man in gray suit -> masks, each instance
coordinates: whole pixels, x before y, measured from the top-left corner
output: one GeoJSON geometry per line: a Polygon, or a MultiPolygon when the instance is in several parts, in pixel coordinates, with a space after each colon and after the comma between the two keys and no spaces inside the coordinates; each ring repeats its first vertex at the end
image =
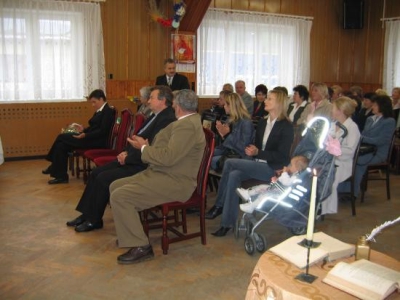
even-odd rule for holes
{"type": "Polygon", "coordinates": [[[235,90],[241,97],[251,117],[252,113],[253,115],[254,106],[254,102],[252,97],[246,90],[246,86],[244,81],[243,80],[239,80],[235,82],[235,90]]]}
{"type": "Polygon", "coordinates": [[[198,99],[194,92],[189,90],[181,90],[177,94],[173,104],[177,121],[173,122],[157,134],[151,146],[144,138],[135,136],[128,140],[132,146],[142,151],[141,160],[149,165],[147,169],[133,176],[114,181],[110,186],[111,204],[118,240],[119,247],[130,247],[129,251],[117,257],[118,263],[125,264],[137,263],[154,257],[153,250],[145,233],[138,212],[161,204],[173,201],[186,201],[192,194],[197,184],[197,175],[203,155],[205,144],[205,139],[200,116],[196,112],[198,104],[198,99]]]}

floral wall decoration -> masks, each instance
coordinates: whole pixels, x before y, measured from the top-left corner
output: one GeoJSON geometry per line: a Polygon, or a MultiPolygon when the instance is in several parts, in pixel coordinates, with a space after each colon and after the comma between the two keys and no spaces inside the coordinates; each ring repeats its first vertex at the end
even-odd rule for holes
{"type": "Polygon", "coordinates": [[[186,6],[184,2],[185,1],[174,1],[173,9],[174,11],[174,16],[171,18],[166,18],[159,10],[156,3],[156,0],[149,0],[149,12],[151,19],[165,27],[172,27],[176,29],[178,29],[181,21],[186,12],[186,6]]]}

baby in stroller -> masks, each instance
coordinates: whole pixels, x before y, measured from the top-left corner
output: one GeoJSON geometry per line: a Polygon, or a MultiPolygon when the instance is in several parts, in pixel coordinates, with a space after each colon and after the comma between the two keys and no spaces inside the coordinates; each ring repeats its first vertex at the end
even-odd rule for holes
{"type": "Polygon", "coordinates": [[[272,177],[271,180],[272,184],[263,184],[252,187],[248,189],[237,188],[237,192],[241,199],[248,203],[240,204],[240,208],[243,212],[248,213],[252,213],[254,209],[258,207],[262,202],[265,198],[266,193],[282,194],[282,189],[292,185],[298,177],[299,173],[303,171],[307,168],[309,161],[307,157],[300,155],[292,157],[290,165],[283,168],[283,171],[279,177],[272,177]],[[278,184],[282,185],[279,187],[275,186],[278,184]]]}

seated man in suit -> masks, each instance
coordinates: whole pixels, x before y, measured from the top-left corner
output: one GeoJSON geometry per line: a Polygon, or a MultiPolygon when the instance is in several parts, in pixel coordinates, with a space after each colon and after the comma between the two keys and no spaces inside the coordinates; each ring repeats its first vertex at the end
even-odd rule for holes
{"type": "Polygon", "coordinates": [[[164,85],[168,86],[173,90],[171,91],[186,89],[190,89],[190,87],[188,79],[183,75],[176,73],[176,64],[174,60],[172,59],[166,59],[164,63],[164,68],[165,74],[157,77],[155,85],[164,85]]]}
{"type": "Polygon", "coordinates": [[[246,86],[244,81],[243,80],[239,80],[235,82],[235,90],[237,94],[239,94],[243,101],[250,115],[254,114],[253,113],[254,107],[254,102],[252,97],[246,90],[246,86]]]}
{"type": "Polygon", "coordinates": [[[107,141],[113,126],[115,118],[115,111],[109,107],[106,101],[106,96],[102,90],[94,90],[89,96],[88,98],[96,112],[89,121],[89,126],[85,128],[81,125],[77,124],[74,125],[75,129],[78,133],[74,134],[59,134],[53,144],[45,159],[51,162],[51,164],[48,168],[42,171],[43,174],[52,176],[54,179],[48,181],[48,184],[53,184],[68,183],[69,180],[67,171],[68,161],[68,153],[75,149],[98,148],[107,148],[107,141]]]}
{"type": "MultiPolygon", "coordinates": [[[[75,227],[75,231],[80,232],[85,232],[104,227],[102,218],[109,199],[109,186],[115,180],[125,177],[131,176],[145,169],[147,165],[141,161],[141,151],[129,145],[127,149],[118,155],[115,161],[100,167],[95,168],[89,177],[86,187],[76,208],[76,210],[82,213],[80,216],[73,220],[67,222],[67,226],[75,227]]],[[[175,114],[172,105],[172,92],[168,87],[162,86],[157,86],[152,88],[148,104],[153,113],[147,120],[139,131],[137,135],[151,142],[159,131],[175,120],[175,114]]]]}
{"type": "Polygon", "coordinates": [[[185,202],[192,194],[197,184],[197,175],[203,155],[206,142],[200,119],[200,115],[196,113],[198,104],[198,98],[192,90],[180,90],[174,100],[175,114],[178,120],[172,123],[158,133],[153,142],[149,146],[149,141],[137,136],[127,141],[142,152],[142,160],[150,165],[147,169],[133,176],[114,181],[110,187],[110,199],[118,240],[119,247],[131,247],[128,251],[117,258],[118,263],[125,264],[137,263],[154,257],[153,250],[145,233],[138,212],[164,203],[175,201],[185,202]]]}

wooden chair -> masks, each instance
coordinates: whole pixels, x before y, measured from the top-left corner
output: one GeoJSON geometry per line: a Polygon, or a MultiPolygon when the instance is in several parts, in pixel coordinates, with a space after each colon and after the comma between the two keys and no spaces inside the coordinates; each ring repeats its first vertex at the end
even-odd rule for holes
{"type": "Polygon", "coordinates": [[[121,111],[121,117],[116,131],[116,135],[110,138],[110,147],[105,149],[89,149],[84,151],[83,155],[83,177],[85,184],[91,169],[90,162],[99,157],[106,156],[112,156],[114,160],[118,154],[121,153],[126,146],[127,142],[127,137],[130,129],[132,125],[133,115],[129,109],[126,108],[121,111]]]}
{"type": "Polygon", "coordinates": [[[191,197],[185,202],[170,202],[142,211],[142,221],[144,230],[148,236],[149,230],[155,228],[162,228],[162,246],[163,254],[168,254],[169,244],[197,237],[201,237],[201,241],[204,246],[206,243],[205,215],[205,208],[207,184],[208,174],[215,145],[215,141],[214,134],[211,130],[204,128],[206,144],[202,161],[197,176],[197,186],[191,197]],[[192,233],[187,233],[187,226],[186,209],[196,208],[200,209],[200,214],[199,218],[200,224],[200,230],[192,233]],[[162,224],[149,218],[149,217],[155,210],[161,211],[162,217],[161,216],[162,224]],[[167,235],[169,230],[177,236],[172,238],[167,235]],[[181,211],[181,221],[177,215],[176,211],[181,211]],[[173,212],[174,216],[170,217],[168,213],[173,212]],[[182,226],[182,230],[177,229],[182,226]]]}
{"type": "MultiPolygon", "coordinates": [[[[357,164],[361,142],[361,139],[360,139],[353,157],[352,171],[352,175],[343,182],[350,182],[350,193],[349,195],[351,203],[352,215],[353,216],[357,215],[356,214],[356,210],[355,206],[356,196],[355,198],[354,193],[355,181],[354,183],[355,177],[355,172],[357,164]]],[[[341,193],[341,195],[343,194],[345,193],[341,193]]]]}
{"type": "MultiPolygon", "coordinates": [[[[127,134],[130,136],[137,134],[137,133],[143,124],[146,120],[146,118],[143,114],[139,113],[134,116],[133,121],[132,130],[127,134]]],[[[102,166],[115,160],[117,158],[116,157],[115,153],[111,153],[114,155],[103,155],[95,157],[90,161],[93,161],[96,166],[102,166]]],[[[121,150],[117,155],[123,150],[121,148],[121,150]]],[[[126,142],[126,137],[125,140],[126,142]]]]}
{"type": "Polygon", "coordinates": [[[386,182],[386,186],[387,200],[390,200],[390,161],[392,154],[393,149],[396,136],[393,134],[388,153],[387,157],[385,161],[381,163],[368,165],[367,169],[365,173],[361,182],[360,190],[361,192],[361,202],[364,202],[365,191],[367,190],[367,186],[368,180],[385,180],[386,182]],[[376,176],[372,177],[369,177],[369,171],[385,171],[386,174],[385,178],[381,178],[376,176]]]}

